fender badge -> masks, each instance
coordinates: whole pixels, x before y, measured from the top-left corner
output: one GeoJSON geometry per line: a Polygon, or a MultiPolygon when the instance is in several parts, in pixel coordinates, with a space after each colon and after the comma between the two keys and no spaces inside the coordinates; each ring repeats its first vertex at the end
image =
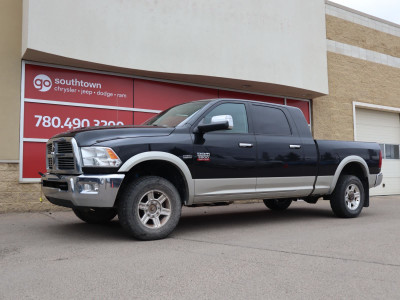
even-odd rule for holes
{"type": "Polygon", "coordinates": [[[185,159],[192,159],[192,155],[183,155],[182,158],[185,159]]]}
{"type": "Polygon", "coordinates": [[[197,161],[210,161],[210,153],[200,152],[198,152],[197,155],[197,161]]]}

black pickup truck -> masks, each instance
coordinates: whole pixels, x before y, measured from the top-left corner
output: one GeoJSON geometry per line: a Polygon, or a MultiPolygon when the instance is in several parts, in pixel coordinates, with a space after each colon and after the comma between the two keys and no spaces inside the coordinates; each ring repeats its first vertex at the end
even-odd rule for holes
{"type": "Polygon", "coordinates": [[[80,129],[60,134],[50,139],[47,144],[47,173],[42,175],[42,192],[51,203],[71,208],[81,220],[91,223],[108,222],[117,215],[123,228],[134,237],[144,240],[159,239],[168,236],[178,224],[182,205],[191,206],[225,204],[237,200],[263,199],[266,206],[274,210],[284,210],[294,201],[301,199],[309,203],[316,203],[319,198],[329,200],[335,216],[347,218],[358,217],[363,207],[369,207],[369,189],[380,184],[382,180],[381,165],[382,158],[379,145],[374,143],[314,140],[302,112],[296,108],[253,101],[226,99],[213,99],[187,103],[167,109],[140,126],[93,127],[80,129]]]}

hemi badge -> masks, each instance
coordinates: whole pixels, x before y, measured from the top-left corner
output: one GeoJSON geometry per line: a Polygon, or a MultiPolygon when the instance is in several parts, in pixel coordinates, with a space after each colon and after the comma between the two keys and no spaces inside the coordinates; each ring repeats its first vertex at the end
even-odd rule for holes
{"type": "Polygon", "coordinates": [[[197,161],[210,161],[210,153],[200,152],[198,152],[197,155],[197,161]]]}

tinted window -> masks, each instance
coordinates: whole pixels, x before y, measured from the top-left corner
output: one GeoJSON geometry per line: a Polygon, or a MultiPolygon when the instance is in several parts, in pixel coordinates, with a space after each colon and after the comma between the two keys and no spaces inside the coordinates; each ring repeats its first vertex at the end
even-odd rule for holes
{"type": "Polygon", "coordinates": [[[230,130],[221,130],[216,132],[237,133],[248,133],[248,123],[247,118],[246,109],[244,104],[236,103],[225,103],[218,106],[213,109],[206,115],[202,121],[203,124],[210,124],[212,117],[222,115],[228,115],[232,116],[233,122],[233,128],[230,130]]]}
{"type": "Polygon", "coordinates": [[[168,127],[175,127],[186,119],[193,114],[205,106],[210,101],[199,101],[195,102],[191,102],[172,107],[160,113],[154,117],[144,123],[143,125],[148,125],[168,127]]]}
{"type": "Polygon", "coordinates": [[[280,135],[291,135],[290,127],[286,117],[282,110],[275,108],[264,106],[252,105],[253,109],[253,121],[255,129],[255,134],[280,135]]]}

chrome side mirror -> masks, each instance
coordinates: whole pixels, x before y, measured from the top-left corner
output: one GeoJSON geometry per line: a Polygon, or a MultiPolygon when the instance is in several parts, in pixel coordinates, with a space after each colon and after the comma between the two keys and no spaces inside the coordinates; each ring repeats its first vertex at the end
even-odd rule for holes
{"type": "Polygon", "coordinates": [[[231,115],[216,115],[218,116],[213,116],[211,120],[211,123],[218,123],[228,121],[229,126],[228,127],[227,129],[231,130],[232,129],[234,125],[233,123],[233,119],[231,115]]]}

